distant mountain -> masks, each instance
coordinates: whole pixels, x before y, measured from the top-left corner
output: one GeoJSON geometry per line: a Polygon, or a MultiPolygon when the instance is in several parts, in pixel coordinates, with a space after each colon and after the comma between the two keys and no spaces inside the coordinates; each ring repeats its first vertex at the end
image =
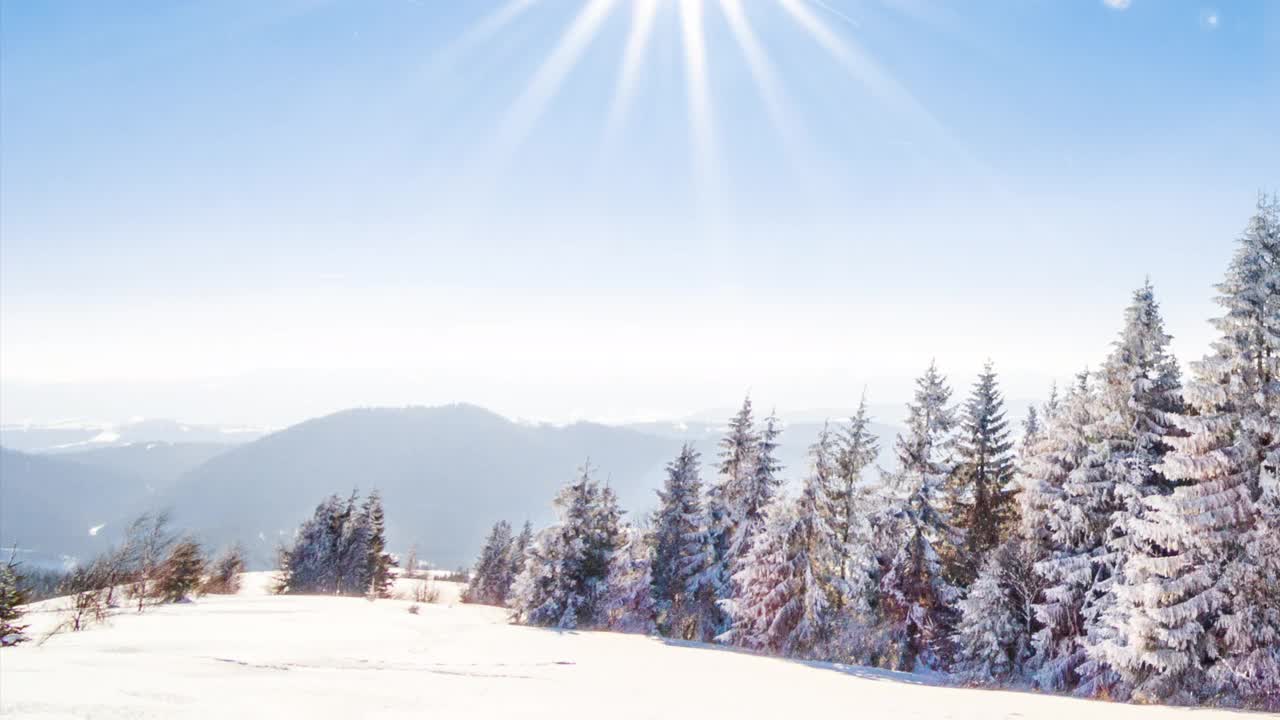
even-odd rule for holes
{"type": "Polygon", "coordinates": [[[120,474],[102,467],[94,467],[60,457],[34,455],[0,448],[0,545],[8,549],[16,544],[23,552],[22,559],[42,564],[57,562],[64,556],[88,556],[105,546],[105,538],[118,534],[119,528],[113,525],[127,515],[147,492],[145,482],[135,477],[120,474]]]}
{"type": "MultiPolygon", "coordinates": [[[[384,496],[391,549],[400,553],[417,543],[420,557],[449,568],[471,562],[491,523],[499,519],[543,525],[554,519],[550,499],[588,457],[602,479],[617,491],[623,507],[635,518],[653,509],[664,468],[684,441],[691,441],[703,453],[705,480],[712,480],[723,423],[648,423],[623,427],[581,423],[565,426],[518,423],[472,405],[437,407],[354,409],[307,421],[247,443],[231,446],[202,443],[146,443],[35,455],[5,451],[3,542],[39,543],[42,550],[75,555],[118,539],[120,527],[142,510],[169,508],[177,526],[196,532],[212,549],[234,541],[243,542],[257,566],[273,563],[275,550],[326,495],[378,488],[384,496]],[[90,540],[88,528],[107,522],[106,534],[90,540]],[[42,527],[38,539],[30,527],[42,527]]],[[[793,481],[807,471],[806,453],[822,425],[798,422],[783,429],[779,454],[785,478],[793,481]]],[[[882,439],[882,464],[890,465],[893,427],[875,426],[882,439]]]]}
{"type": "Polygon", "coordinates": [[[628,429],[581,423],[565,427],[519,424],[474,406],[456,405],[447,407],[349,410],[303,423],[223,453],[188,473],[157,500],[173,507],[178,518],[213,544],[242,539],[257,562],[269,562],[279,541],[289,539],[294,528],[326,494],[379,488],[387,508],[389,543],[399,551],[416,542],[421,556],[447,567],[470,562],[489,525],[497,519],[544,524],[552,519],[550,501],[556,490],[588,458],[618,491],[625,507],[645,505],[665,462],[678,450],[678,441],[628,429]]]}
{"type": "Polygon", "coordinates": [[[130,444],[62,451],[56,456],[94,467],[101,467],[119,475],[131,477],[144,482],[146,491],[154,493],[167,488],[188,472],[234,446],[226,443],[196,442],[177,443],[171,442],[138,442],[130,444]]]}
{"type": "Polygon", "coordinates": [[[267,431],[260,429],[183,423],[178,421],[161,419],[149,419],[115,424],[91,423],[62,423],[50,425],[14,424],[0,426],[0,446],[26,452],[71,452],[100,447],[117,447],[142,443],[170,443],[175,444],[208,443],[224,445],[248,442],[262,437],[267,431]]]}

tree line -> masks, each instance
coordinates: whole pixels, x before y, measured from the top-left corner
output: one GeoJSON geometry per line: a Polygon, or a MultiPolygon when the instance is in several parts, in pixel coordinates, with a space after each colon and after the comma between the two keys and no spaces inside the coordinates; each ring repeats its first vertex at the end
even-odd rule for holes
{"type": "Polygon", "coordinates": [[[626,523],[613,493],[586,464],[555,498],[556,524],[515,540],[507,523],[495,525],[473,573],[470,600],[509,606],[514,620],[535,625],[611,629],[725,643],[772,654],[915,671],[949,672],[965,683],[1020,686],[1128,701],[1280,708],[1280,204],[1261,197],[1218,289],[1217,339],[1183,380],[1150,281],[1134,292],[1109,356],[1028,413],[1015,440],[996,374],[990,362],[958,407],[945,376],[932,364],[918,380],[905,427],[893,443],[898,466],[890,472],[874,467],[880,440],[872,435],[865,398],[851,420],[825,427],[809,451],[808,467],[794,494],[784,493],[776,451],[783,428],[773,414],[759,421],[748,397],[719,442],[713,479],[705,483],[699,451],[687,444],[668,465],[655,512],[638,524],[626,523]]]}

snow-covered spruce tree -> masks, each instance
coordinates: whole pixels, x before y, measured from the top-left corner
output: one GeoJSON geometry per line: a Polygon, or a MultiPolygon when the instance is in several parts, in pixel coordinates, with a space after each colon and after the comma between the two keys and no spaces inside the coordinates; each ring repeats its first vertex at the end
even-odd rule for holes
{"type": "Polygon", "coordinates": [[[360,510],[358,495],[354,491],[346,500],[332,495],[318,505],[312,517],[299,526],[293,545],[281,549],[278,591],[286,593],[365,595],[369,592],[372,573],[370,569],[370,539],[373,533],[372,519],[360,510]]]}
{"type": "Polygon", "coordinates": [[[707,641],[714,637],[723,620],[716,604],[716,587],[711,576],[715,569],[715,556],[702,503],[701,455],[687,442],[677,457],[667,465],[664,487],[658,491],[659,505],[653,516],[654,531],[653,592],[659,616],[659,628],[666,634],[687,639],[707,641]]]}
{"type": "Polygon", "coordinates": [[[337,581],[336,593],[347,595],[367,595],[369,587],[367,581],[369,577],[368,564],[372,528],[360,512],[358,493],[353,490],[338,514],[330,518],[333,523],[329,530],[333,539],[334,555],[333,561],[336,567],[337,581]]]}
{"type": "Polygon", "coordinates": [[[507,598],[510,599],[511,589],[515,580],[523,569],[526,554],[534,539],[534,534],[532,523],[526,520],[520,533],[516,536],[511,545],[508,559],[510,570],[511,586],[508,587],[507,598]]]}
{"type": "Polygon", "coordinates": [[[621,533],[617,525],[618,509],[601,500],[605,495],[591,476],[592,469],[589,463],[580,468],[578,477],[561,489],[554,502],[559,521],[536,536],[526,555],[524,567],[513,588],[511,603],[514,619],[530,624],[566,628],[590,626],[595,619],[595,601],[621,533]],[[608,527],[611,516],[614,527],[608,527]]]}
{"type": "Polygon", "coordinates": [[[359,522],[364,525],[367,545],[365,566],[362,578],[364,588],[370,597],[381,598],[390,597],[390,592],[393,581],[390,570],[393,564],[393,558],[386,552],[385,517],[380,493],[375,488],[369,495],[362,506],[359,522]]]}
{"type": "MultiPolygon", "coordinates": [[[[706,583],[713,588],[717,602],[732,600],[734,592],[731,580],[738,554],[750,549],[749,536],[752,527],[758,527],[760,518],[758,509],[752,522],[748,522],[745,499],[754,476],[760,438],[754,427],[752,403],[748,395],[737,414],[730,421],[728,430],[719,443],[718,477],[708,490],[707,503],[707,523],[715,560],[704,574],[706,583]]],[[[727,630],[728,618],[720,612],[715,624],[714,634],[727,630]]]]}
{"type": "Polygon", "coordinates": [[[948,405],[951,392],[933,363],[918,381],[914,400],[909,406],[906,432],[898,436],[896,447],[900,467],[892,479],[893,501],[891,530],[897,547],[880,582],[880,614],[893,645],[886,659],[894,668],[908,670],[938,668],[943,665],[946,638],[950,635],[957,592],[945,577],[938,548],[955,535],[942,512],[942,487],[953,468],[949,458],[950,437],[955,425],[953,410],[948,405]]]}
{"type": "Polygon", "coordinates": [[[959,602],[959,612],[954,639],[955,657],[952,670],[959,677],[969,682],[983,684],[1006,682],[1013,677],[1020,632],[1016,609],[1011,603],[1002,581],[1002,571],[997,553],[992,553],[984,563],[964,599],[959,602]]]}
{"type": "Polygon", "coordinates": [[[650,540],[638,529],[628,526],[622,529],[623,544],[612,556],[601,594],[598,612],[598,627],[626,633],[649,634],[656,630],[657,611],[652,592],[651,555],[650,540]]]}
{"type": "Polygon", "coordinates": [[[1032,662],[1037,687],[1057,691],[1074,688],[1078,680],[1077,670],[1085,658],[1083,639],[1085,629],[1083,610],[1094,583],[1094,556],[1103,545],[1110,507],[1110,489],[1090,483],[1078,472],[1089,450],[1097,409],[1096,391],[1088,372],[1080,373],[1058,409],[1050,414],[1044,437],[1024,463],[1026,498],[1024,514],[1024,532],[1038,544],[1047,542],[1046,557],[1036,565],[1047,584],[1041,601],[1034,606],[1040,627],[1034,638],[1035,654],[1032,662]],[[1043,536],[1038,528],[1042,526],[1048,531],[1043,536]]]}
{"type": "Polygon", "coordinates": [[[27,603],[27,599],[18,570],[18,565],[12,557],[0,567],[0,646],[9,647],[24,642],[28,639],[24,632],[27,626],[21,623],[23,612],[21,607],[27,603]]]}
{"type": "Polygon", "coordinates": [[[948,516],[952,524],[959,532],[958,543],[947,548],[950,581],[959,586],[966,586],[973,581],[987,554],[1005,538],[1016,514],[1015,502],[1013,447],[1005,417],[1004,403],[992,364],[988,361],[978,379],[964,408],[956,445],[956,466],[947,483],[948,516]]]}
{"type": "Polygon", "coordinates": [[[510,524],[505,520],[495,523],[486,540],[472,572],[471,578],[462,596],[463,602],[499,606],[505,606],[513,581],[511,556],[513,541],[510,524]]]}
{"type": "Polygon", "coordinates": [[[584,611],[585,620],[581,624],[591,626],[602,624],[603,620],[600,614],[600,601],[614,555],[626,542],[626,534],[622,519],[623,512],[619,506],[615,491],[607,484],[598,491],[596,504],[593,508],[590,532],[584,569],[587,577],[588,601],[584,611]]]}
{"type": "Polygon", "coordinates": [[[832,517],[831,524],[837,540],[834,559],[839,591],[837,606],[858,613],[866,612],[876,565],[871,538],[873,514],[879,510],[875,505],[882,499],[867,483],[863,473],[873,466],[879,454],[879,442],[869,427],[871,422],[864,393],[857,411],[840,435],[836,452],[836,473],[830,493],[832,517]]]}
{"type": "Polygon", "coordinates": [[[333,551],[333,539],[329,530],[337,524],[335,517],[341,512],[341,501],[336,495],[332,495],[317,506],[312,518],[305,520],[297,529],[293,544],[280,550],[280,574],[279,591],[283,593],[336,593],[336,573],[332,563],[333,551]]]}
{"type": "Polygon", "coordinates": [[[1135,698],[1182,695],[1176,699],[1196,700],[1214,697],[1226,703],[1280,710],[1280,516],[1276,480],[1280,437],[1280,206],[1260,197],[1258,209],[1240,239],[1217,299],[1225,313],[1213,322],[1220,334],[1206,357],[1192,364],[1192,379],[1185,391],[1190,410],[1174,420],[1186,436],[1167,438],[1174,448],[1159,469],[1178,485],[1170,497],[1151,499],[1151,536],[1164,547],[1167,556],[1149,565],[1141,594],[1150,600],[1135,621],[1155,672],[1136,680],[1135,698]]]}
{"type": "Polygon", "coordinates": [[[793,656],[812,658],[826,657],[834,626],[838,594],[836,568],[837,537],[830,525],[832,514],[830,491],[835,482],[835,439],[825,426],[810,452],[811,470],[796,501],[779,499],[769,506],[767,527],[753,542],[752,549],[733,578],[740,595],[726,605],[734,625],[722,639],[748,647],[793,656]]]}
{"type": "Polygon", "coordinates": [[[1085,608],[1087,661],[1080,667],[1081,681],[1078,694],[1127,699],[1135,683],[1150,673],[1150,660],[1146,647],[1149,639],[1142,636],[1142,592],[1146,579],[1168,553],[1150,529],[1148,498],[1170,494],[1171,484],[1157,468],[1170,447],[1165,439],[1174,431],[1171,418],[1183,408],[1178,364],[1168,350],[1168,340],[1150,282],[1135,292],[1119,339],[1100,374],[1100,414],[1095,425],[1095,438],[1079,472],[1102,493],[1111,493],[1104,545],[1095,556],[1093,603],[1085,608]]]}

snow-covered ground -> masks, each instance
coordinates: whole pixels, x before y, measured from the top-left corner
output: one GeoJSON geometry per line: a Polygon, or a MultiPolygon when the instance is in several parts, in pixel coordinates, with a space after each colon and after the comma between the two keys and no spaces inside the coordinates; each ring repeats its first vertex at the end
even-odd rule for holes
{"type": "MultiPolygon", "coordinates": [[[[440,603],[421,605],[416,615],[407,611],[412,601],[268,595],[268,573],[252,573],[239,597],[204,597],[193,603],[156,607],[141,615],[123,613],[92,629],[0,651],[0,714],[7,718],[419,718],[423,717],[486,718],[776,718],[828,715],[869,719],[1050,718],[1208,720],[1232,715],[1226,712],[1118,705],[1023,693],[937,687],[914,675],[772,659],[727,650],[610,633],[564,632],[508,625],[501,609],[456,604],[457,587],[443,581],[440,603]]],[[[28,616],[37,634],[56,624],[56,602],[50,601],[28,616]]]]}

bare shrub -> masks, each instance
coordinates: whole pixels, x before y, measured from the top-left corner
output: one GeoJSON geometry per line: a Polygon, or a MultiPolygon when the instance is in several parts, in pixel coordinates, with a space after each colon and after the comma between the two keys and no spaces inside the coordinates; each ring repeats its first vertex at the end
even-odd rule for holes
{"type": "Polygon", "coordinates": [[[413,591],[413,598],[414,602],[427,604],[438,603],[440,596],[440,590],[433,581],[425,580],[415,584],[413,591]]]}

